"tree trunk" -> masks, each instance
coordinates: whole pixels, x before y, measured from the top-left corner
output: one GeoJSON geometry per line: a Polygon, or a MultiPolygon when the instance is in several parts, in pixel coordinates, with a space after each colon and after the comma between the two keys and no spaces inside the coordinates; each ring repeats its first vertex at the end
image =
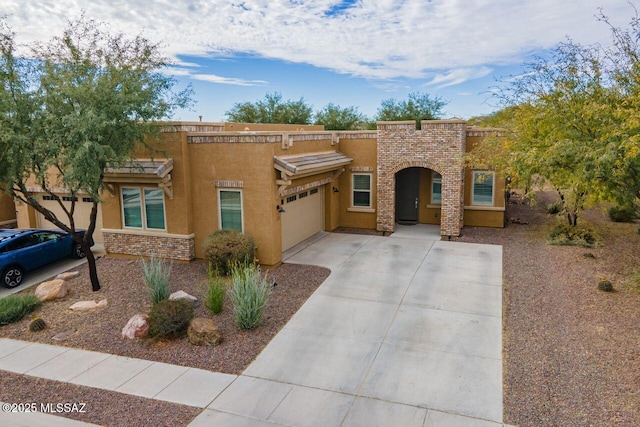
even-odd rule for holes
{"type": "Polygon", "coordinates": [[[95,292],[101,289],[99,282],[97,271],[96,260],[88,244],[83,241],[81,245],[86,257],[88,265],[90,278],[92,289],[95,292]]]}
{"type": "Polygon", "coordinates": [[[578,218],[578,213],[576,212],[567,212],[567,219],[570,226],[577,226],[578,218]]]}

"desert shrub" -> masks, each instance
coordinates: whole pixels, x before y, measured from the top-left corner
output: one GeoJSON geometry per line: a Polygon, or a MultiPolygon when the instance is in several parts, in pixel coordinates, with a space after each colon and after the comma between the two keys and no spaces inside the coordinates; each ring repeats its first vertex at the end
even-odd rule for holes
{"type": "Polygon", "coordinates": [[[183,336],[187,331],[190,322],[194,316],[194,307],[192,301],[184,299],[178,299],[174,300],[164,300],[159,302],[152,307],[148,317],[149,329],[149,336],[159,338],[177,338],[183,336]]]}
{"type": "Polygon", "coordinates": [[[598,284],[598,288],[600,291],[609,292],[613,292],[613,290],[614,290],[611,282],[605,279],[600,279],[599,283],[598,284]]]}
{"type": "Polygon", "coordinates": [[[634,206],[614,206],[609,209],[609,217],[612,221],[617,222],[632,222],[639,217],[636,210],[634,206]]]}
{"type": "Polygon", "coordinates": [[[219,276],[218,272],[213,269],[211,265],[209,265],[208,272],[208,287],[204,299],[204,305],[214,314],[218,314],[222,311],[224,300],[226,293],[226,285],[222,277],[219,276]]]}
{"type": "Polygon", "coordinates": [[[168,263],[162,258],[154,256],[151,256],[147,263],[143,258],[142,262],[142,266],[145,284],[149,291],[152,304],[156,304],[169,298],[170,294],[169,284],[169,280],[172,268],[172,263],[168,263]]]}
{"type": "Polygon", "coordinates": [[[588,228],[584,227],[570,226],[566,224],[559,224],[550,231],[549,236],[549,243],[553,245],[562,245],[579,246],[592,248],[597,245],[597,237],[594,231],[588,228]]]}
{"type": "Polygon", "coordinates": [[[231,271],[232,266],[236,264],[244,264],[253,263],[255,255],[255,243],[252,237],[234,230],[225,229],[223,230],[218,230],[211,234],[204,245],[204,257],[210,264],[212,268],[220,272],[224,275],[229,275],[231,271]]]}
{"type": "Polygon", "coordinates": [[[4,298],[0,299],[0,325],[3,325],[19,321],[26,315],[32,312],[43,303],[33,294],[24,294],[22,295],[10,295],[4,298]]]}
{"type": "Polygon", "coordinates": [[[232,285],[229,292],[233,306],[235,319],[237,326],[241,329],[251,329],[257,327],[261,322],[264,311],[273,285],[267,281],[266,277],[261,275],[260,268],[253,265],[236,265],[232,267],[232,285]]]}
{"type": "Polygon", "coordinates": [[[562,203],[558,200],[555,201],[548,205],[546,209],[548,214],[552,215],[556,215],[562,211],[562,203]]]}

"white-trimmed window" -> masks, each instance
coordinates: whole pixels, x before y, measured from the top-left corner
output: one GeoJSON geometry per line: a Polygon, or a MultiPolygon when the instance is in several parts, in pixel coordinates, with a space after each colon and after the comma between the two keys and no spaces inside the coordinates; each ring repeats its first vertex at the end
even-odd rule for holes
{"type": "Polygon", "coordinates": [[[490,171],[473,171],[472,203],[474,205],[493,205],[494,195],[494,173],[490,171]]]}
{"type": "Polygon", "coordinates": [[[164,201],[164,194],[163,190],[159,188],[131,187],[121,187],[123,222],[124,228],[135,228],[155,230],[165,230],[166,228],[164,201]]]}
{"type": "Polygon", "coordinates": [[[441,174],[437,173],[436,171],[432,171],[431,200],[431,204],[441,204],[442,196],[442,178],[441,174]]]}
{"type": "Polygon", "coordinates": [[[371,208],[371,186],[372,174],[352,174],[352,207],[358,207],[371,208]]]}
{"type": "Polygon", "coordinates": [[[243,217],[242,194],[242,190],[220,189],[218,190],[219,210],[219,229],[234,229],[240,232],[243,232],[243,217]]]}

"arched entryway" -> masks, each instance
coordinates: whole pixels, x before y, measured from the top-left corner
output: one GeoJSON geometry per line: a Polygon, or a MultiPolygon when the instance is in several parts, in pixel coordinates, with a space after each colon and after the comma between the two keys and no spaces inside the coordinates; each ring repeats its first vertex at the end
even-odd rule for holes
{"type": "Polygon", "coordinates": [[[442,176],[436,171],[428,168],[418,167],[409,167],[396,172],[395,177],[395,215],[396,223],[404,225],[411,225],[419,223],[428,224],[440,224],[442,195],[442,176]]]}
{"type": "Polygon", "coordinates": [[[463,215],[464,157],[466,137],[466,122],[459,120],[423,121],[421,130],[415,130],[415,122],[378,122],[377,163],[377,230],[386,233],[394,232],[396,222],[404,220],[440,224],[441,236],[446,237],[459,236],[462,225],[463,215]],[[428,200],[420,201],[422,191],[418,187],[417,208],[415,193],[416,176],[420,176],[418,186],[422,183],[423,175],[435,172],[439,175],[440,195],[440,210],[434,207],[433,218],[434,222],[421,220],[421,209],[428,209],[428,200]],[[414,187],[404,188],[407,181],[414,187]],[[398,177],[401,185],[397,187],[398,177]],[[402,207],[396,204],[401,203],[402,207]]]}

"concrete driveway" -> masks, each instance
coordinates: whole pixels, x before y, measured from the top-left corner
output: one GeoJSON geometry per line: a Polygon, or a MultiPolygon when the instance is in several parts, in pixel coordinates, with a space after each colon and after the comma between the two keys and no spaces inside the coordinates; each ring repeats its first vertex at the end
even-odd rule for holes
{"type": "MultiPolygon", "coordinates": [[[[26,272],[24,279],[20,286],[10,289],[0,286],[0,298],[19,292],[32,286],[55,277],[56,275],[74,268],[87,262],[86,259],[65,258],[44,266],[35,270],[26,272]]],[[[97,243],[91,248],[96,258],[103,256],[105,253],[103,245],[97,243]]]]}
{"type": "Polygon", "coordinates": [[[277,425],[298,426],[493,426],[502,425],[502,247],[496,246],[440,241],[437,227],[419,226],[401,227],[390,237],[325,233],[288,251],[286,262],[323,265],[333,272],[243,374],[233,381],[190,425],[195,426],[222,425],[245,426],[277,425]]]}

